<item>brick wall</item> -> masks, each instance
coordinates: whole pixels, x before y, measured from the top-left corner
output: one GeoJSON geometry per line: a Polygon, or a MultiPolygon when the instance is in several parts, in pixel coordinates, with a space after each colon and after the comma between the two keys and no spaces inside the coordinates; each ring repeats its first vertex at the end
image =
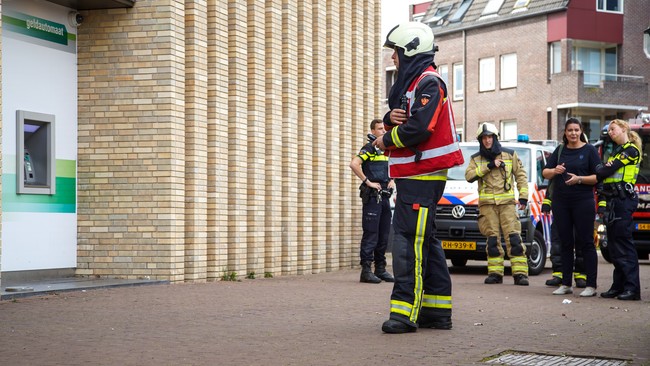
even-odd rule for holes
{"type": "Polygon", "coordinates": [[[380,1],[311,1],[269,0],[265,2],[236,0],[182,1],[138,1],[134,8],[84,12],[86,19],[78,37],[79,81],[78,228],[79,244],[77,274],[132,278],[145,277],[185,281],[213,281],[233,271],[239,276],[303,274],[356,266],[360,236],[360,203],[356,193],[357,182],[347,165],[363,142],[369,121],[379,115],[381,93],[377,93],[383,73],[379,67],[380,1]]]}
{"type": "MultiPolygon", "coordinates": [[[[2,231],[2,199],[0,199],[0,234],[2,231]]],[[[2,52],[0,52],[0,85],[2,85],[2,52]]],[[[2,49],[2,21],[0,16],[0,49],[2,49]]],[[[3,126],[2,113],[0,113],[0,136],[2,136],[3,130],[3,126]]],[[[2,152],[2,141],[0,141],[0,166],[2,166],[3,159],[2,152]]],[[[2,259],[2,241],[0,236],[0,263],[2,259]]],[[[0,110],[2,110],[2,88],[0,88],[0,110]]],[[[2,183],[0,178],[0,197],[2,197],[2,183]]],[[[0,15],[2,12],[2,1],[0,0],[0,15]]],[[[0,284],[2,283],[1,278],[1,272],[2,266],[0,264],[0,284]]]]}
{"type": "Polygon", "coordinates": [[[453,84],[453,63],[463,62],[463,52],[465,52],[465,88],[463,101],[454,101],[454,108],[458,127],[464,127],[467,141],[475,140],[475,132],[480,122],[493,121],[498,127],[502,119],[513,119],[517,121],[518,133],[527,133],[533,139],[546,139],[546,108],[551,106],[549,86],[543,83],[547,80],[546,24],[544,16],[487,27],[467,30],[464,36],[461,32],[435,37],[440,49],[435,59],[438,65],[448,64],[450,80],[453,84]],[[517,57],[518,73],[516,88],[500,89],[500,56],[516,52],[517,57]],[[495,90],[491,91],[479,92],[479,59],[493,57],[495,61],[495,90]]]}

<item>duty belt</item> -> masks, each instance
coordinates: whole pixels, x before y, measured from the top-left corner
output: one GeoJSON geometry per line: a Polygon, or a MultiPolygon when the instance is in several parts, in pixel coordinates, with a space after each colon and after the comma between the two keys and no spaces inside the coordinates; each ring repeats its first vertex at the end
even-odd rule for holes
{"type": "Polygon", "coordinates": [[[610,198],[618,197],[622,199],[629,197],[635,197],[636,193],[634,189],[634,185],[628,182],[618,182],[612,183],[604,184],[602,193],[605,197],[610,198]]]}

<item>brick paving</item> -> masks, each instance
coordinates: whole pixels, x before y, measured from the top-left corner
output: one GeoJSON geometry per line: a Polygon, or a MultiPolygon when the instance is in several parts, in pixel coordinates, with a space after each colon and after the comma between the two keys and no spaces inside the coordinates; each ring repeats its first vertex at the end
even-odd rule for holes
{"type": "MultiPolygon", "coordinates": [[[[627,360],[629,365],[650,365],[650,261],[641,261],[642,301],[626,302],[597,297],[582,299],[576,295],[554,296],[544,282],[550,275],[550,269],[531,279],[531,287],[515,287],[507,277],[502,285],[483,285],[485,267],[472,266],[480,262],[470,262],[468,268],[452,270],[454,310],[452,331],[421,329],[414,334],[388,335],[381,332],[381,324],[388,316],[390,284],[359,284],[357,269],[322,274],[212,283],[159,285],[97,289],[0,301],[0,363],[8,365],[398,365],[481,365],[490,357],[509,350],[556,355],[599,357],[627,360]],[[564,299],[572,300],[570,304],[563,304],[564,299]]],[[[599,290],[606,291],[611,282],[612,265],[599,259],[599,290]]]]}

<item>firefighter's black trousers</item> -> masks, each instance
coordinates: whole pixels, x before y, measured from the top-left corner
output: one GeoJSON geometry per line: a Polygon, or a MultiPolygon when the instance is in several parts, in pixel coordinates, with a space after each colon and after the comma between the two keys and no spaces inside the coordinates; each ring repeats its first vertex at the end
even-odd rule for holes
{"type": "Polygon", "coordinates": [[[393,250],[393,266],[395,281],[391,297],[391,309],[390,318],[415,327],[419,321],[439,317],[450,317],[452,305],[451,293],[452,287],[444,253],[440,241],[435,238],[435,214],[437,202],[441,198],[446,182],[439,180],[427,180],[397,179],[397,198],[393,220],[394,235],[393,250]]]}

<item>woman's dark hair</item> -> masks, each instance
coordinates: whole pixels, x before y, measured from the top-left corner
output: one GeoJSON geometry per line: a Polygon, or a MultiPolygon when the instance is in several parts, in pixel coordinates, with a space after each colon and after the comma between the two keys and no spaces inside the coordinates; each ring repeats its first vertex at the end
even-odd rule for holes
{"type": "MultiPolygon", "coordinates": [[[[584,142],[588,142],[586,137],[583,131],[583,127],[581,122],[576,118],[570,118],[565,122],[564,131],[565,132],[568,126],[568,125],[572,124],[576,124],[579,126],[581,133],[580,137],[580,141],[584,142]]],[[[568,140],[566,136],[566,135],[567,134],[563,133],[562,138],[564,144],[566,145],[568,144],[568,140]]]]}

